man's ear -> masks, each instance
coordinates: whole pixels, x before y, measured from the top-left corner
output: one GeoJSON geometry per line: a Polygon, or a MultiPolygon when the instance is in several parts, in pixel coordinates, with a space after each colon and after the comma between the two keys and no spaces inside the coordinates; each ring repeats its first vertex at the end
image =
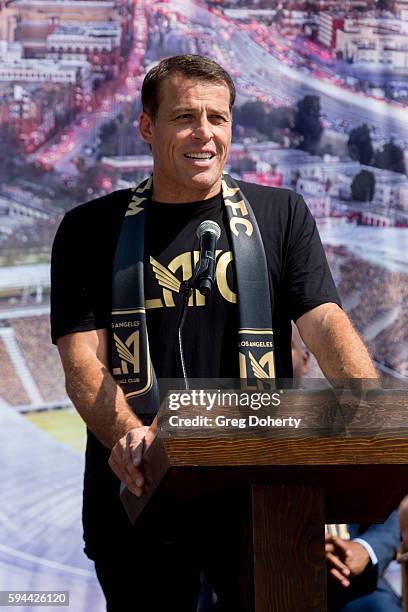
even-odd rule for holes
{"type": "Polygon", "coordinates": [[[142,138],[147,143],[151,144],[153,133],[152,126],[153,128],[153,121],[151,117],[146,113],[142,112],[139,117],[139,131],[142,138]]]}

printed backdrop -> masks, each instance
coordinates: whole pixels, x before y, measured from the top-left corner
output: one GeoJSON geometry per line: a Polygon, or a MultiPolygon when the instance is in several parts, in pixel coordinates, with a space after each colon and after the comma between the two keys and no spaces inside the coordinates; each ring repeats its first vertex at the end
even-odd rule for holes
{"type": "Polygon", "coordinates": [[[9,463],[8,479],[0,489],[0,536],[0,588],[10,588],[10,575],[19,576],[11,586],[53,588],[48,585],[76,584],[76,611],[103,609],[90,565],[80,552],[79,500],[71,501],[81,488],[83,430],[69,408],[57,354],[49,339],[49,267],[51,242],[63,213],[82,201],[137,183],[153,169],[149,151],[138,135],[139,92],[144,73],[162,57],[182,53],[199,53],[215,59],[232,74],[239,93],[234,114],[234,141],[227,168],[233,176],[257,183],[294,189],[303,195],[317,221],[343,305],[368,344],[378,367],[394,381],[408,377],[408,183],[407,172],[408,122],[408,0],[366,0],[361,2],[239,1],[176,0],[158,3],[146,0],[17,0],[0,2],[0,418],[7,434],[1,453],[9,463]],[[68,485],[60,478],[51,480],[46,468],[58,457],[65,468],[68,485]],[[36,465],[36,487],[32,487],[25,476],[34,465],[31,459],[34,450],[41,465],[36,465]],[[21,490],[32,510],[27,517],[21,510],[21,490]],[[65,524],[55,508],[67,503],[65,524]],[[9,491],[20,488],[19,497],[13,498],[9,491]]]}

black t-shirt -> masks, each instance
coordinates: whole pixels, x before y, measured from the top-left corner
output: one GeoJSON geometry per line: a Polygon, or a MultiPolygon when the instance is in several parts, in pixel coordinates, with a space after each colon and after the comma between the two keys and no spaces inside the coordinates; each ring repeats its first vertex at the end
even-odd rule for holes
{"type": "MultiPolygon", "coordinates": [[[[195,231],[202,220],[209,219],[216,221],[222,229],[217,249],[216,286],[209,299],[194,293],[184,328],[185,356],[190,377],[229,377],[237,374],[238,354],[236,335],[238,320],[236,301],[236,287],[231,240],[220,195],[208,200],[184,204],[166,204],[151,202],[147,205],[145,248],[145,294],[150,350],[157,377],[179,377],[174,358],[175,331],[180,307],[180,295],[158,285],[156,261],[180,280],[190,277],[198,256],[198,241],[195,231]]],[[[253,184],[240,183],[255,213],[263,240],[270,274],[276,366],[278,377],[292,376],[290,343],[291,331],[290,322],[316,306],[328,302],[340,303],[326,260],[314,220],[302,198],[290,190],[262,187],[253,184]]],[[[54,241],[52,263],[51,322],[53,343],[62,334],[99,328],[110,328],[112,269],[113,257],[123,217],[131,196],[131,190],[122,190],[77,207],[65,215],[54,241]]]]}
{"type": "MultiPolygon", "coordinates": [[[[184,351],[188,376],[198,378],[238,378],[238,368],[236,283],[231,240],[222,199],[220,195],[204,201],[182,204],[148,203],[146,216],[144,277],[148,335],[152,361],[158,379],[180,377],[175,356],[176,328],[181,302],[180,295],[161,286],[156,275],[158,263],[179,281],[190,278],[198,257],[197,227],[205,219],[217,221],[222,231],[217,247],[216,283],[209,299],[194,291],[184,327],[184,351]]],[[[291,321],[320,304],[330,302],[340,303],[328,266],[313,217],[301,197],[290,190],[264,187],[240,182],[241,187],[253,209],[263,239],[270,277],[276,368],[277,377],[288,378],[292,376],[291,347],[291,321]]],[[[110,329],[112,271],[114,253],[124,214],[132,195],[132,190],[122,190],[77,207],[65,215],[55,238],[52,257],[51,323],[53,343],[64,334],[101,328],[110,329]]],[[[127,522],[118,498],[119,483],[107,464],[109,452],[92,434],[88,433],[84,498],[84,523],[88,554],[96,548],[99,533],[107,534],[103,526],[127,522]]]]}

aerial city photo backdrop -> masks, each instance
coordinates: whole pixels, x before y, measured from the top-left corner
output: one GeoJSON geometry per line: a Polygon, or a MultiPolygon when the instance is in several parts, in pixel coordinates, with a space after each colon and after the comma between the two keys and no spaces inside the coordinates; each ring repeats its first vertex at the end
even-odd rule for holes
{"type": "Polygon", "coordinates": [[[79,612],[104,609],[91,565],[81,553],[80,505],[83,433],[70,407],[56,349],[49,343],[50,250],[57,227],[65,212],[81,202],[136,184],[153,170],[148,146],[140,140],[137,127],[142,77],[162,57],[183,53],[198,53],[214,59],[231,73],[238,90],[233,126],[233,145],[226,169],[236,178],[271,186],[290,188],[302,194],[317,222],[343,305],[368,345],[378,368],[392,380],[407,380],[408,365],[408,0],[180,0],[161,2],[139,0],[1,0],[0,5],[0,397],[0,421],[8,433],[1,454],[9,469],[0,497],[10,501],[14,484],[19,481],[30,507],[15,499],[0,521],[0,585],[1,589],[28,584],[41,588],[69,583],[79,612]],[[35,448],[28,461],[35,478],[27,479],[27,452],[35,448]],[[64,465],[64,475],[55,476],[56,465],[64,465]]]}

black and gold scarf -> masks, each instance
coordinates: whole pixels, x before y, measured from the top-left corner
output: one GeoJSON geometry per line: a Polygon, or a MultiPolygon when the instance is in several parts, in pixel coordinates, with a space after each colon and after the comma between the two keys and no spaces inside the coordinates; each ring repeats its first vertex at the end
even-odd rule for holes
{"type": "MultiPolygon", "coordinates": [[[[145,208],[151,197],[152,181],[151,177],[143,181],[135,190],[125,214],[115,254],[113,272],[112,309],[111,368],[113,376],[122,388],[131,407],[138,414],[154,414],[159,406],[158,387],[153,365],[150,358],[144,298],[144,276],[143,272],[144,252],[145,208]]],[[[250,205],[235,181],[227,174],[222,175],[222,197],[227,212],[232,241],[233,258],[235,262],[237,285],[237,298],[239,313],[239,327],[237,334],[240,379],[275,379],[271,304],[269,278],[265,251],[256,219],[250,205]]]]}

